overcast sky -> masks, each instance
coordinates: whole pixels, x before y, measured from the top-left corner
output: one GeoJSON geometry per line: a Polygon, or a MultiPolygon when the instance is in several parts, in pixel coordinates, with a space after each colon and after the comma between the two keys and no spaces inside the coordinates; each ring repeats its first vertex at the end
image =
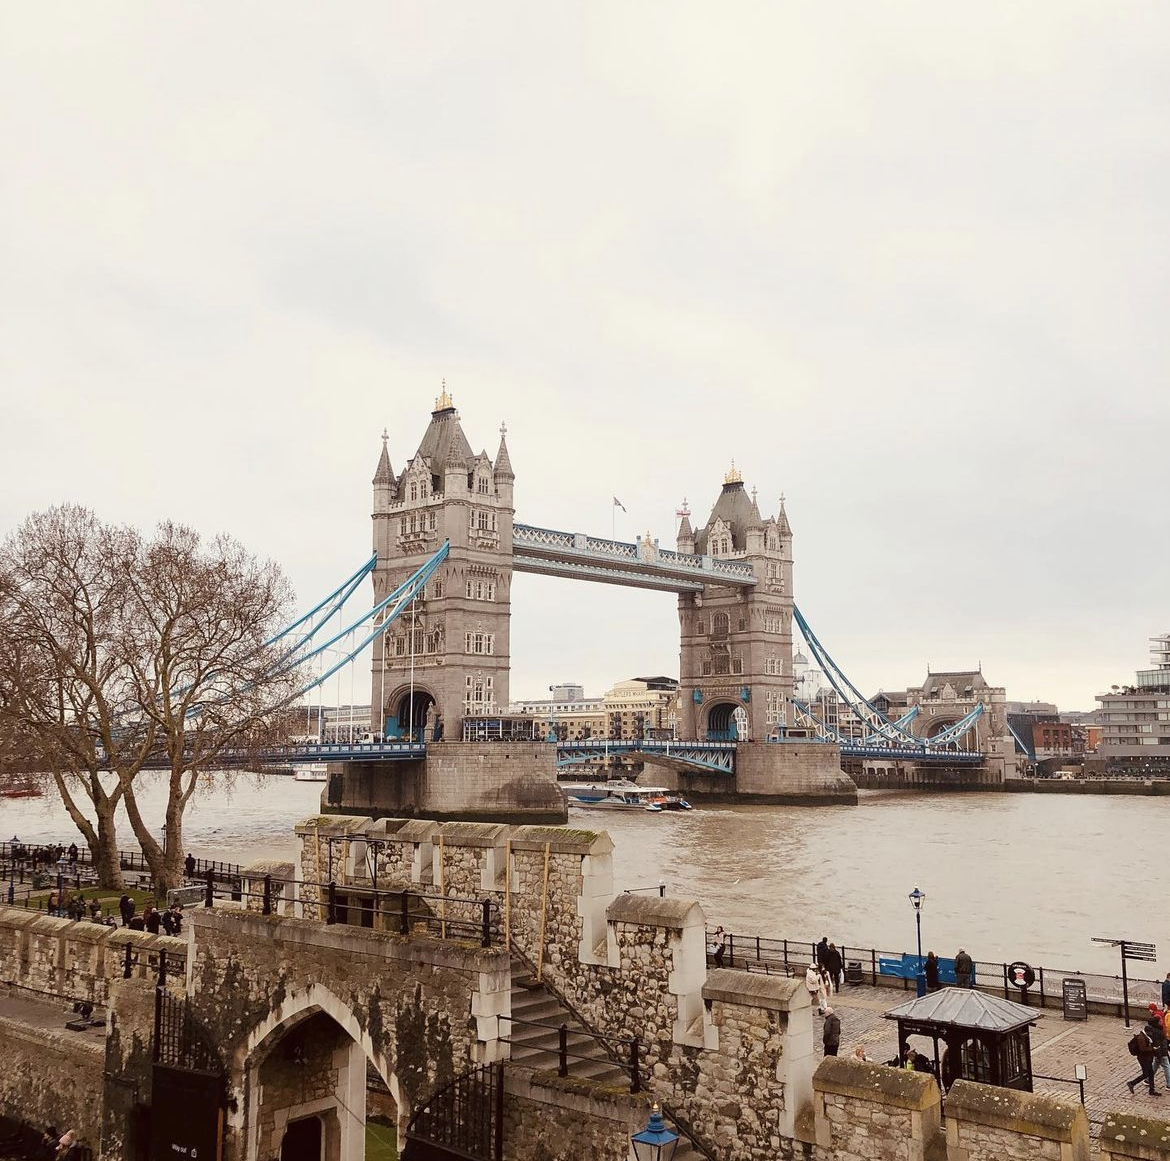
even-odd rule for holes
{"type": "MultiPolygon", "coordinates": [[[[6,2],[0,10],[0,380],[3,386],[2,532],[36,509],[69,499],[144,528],[165,517],[234,536],[284,565],[305,607],[369,554],[370,484],[386,426],[396,471],[416,449],[445,376],[472,446],[493,453],[506,420],[519,522],[609,535],[615,494],[619,539],[647,532],[672,547],[682,498],[705,521],[732,459],[769,513],[784,492],[795,538],[795,598],[828,648],[863,689],[906,687],[934,669],[976,666],[1012,697],[1091,709],[1094,695],[1146,664],[1147,636],[1168,630],[1167,436],[1170,5],[1160,2],[689,4],[67,4],[6,2]]],[[[671,596],[520,575],[513,584],[513,696],[536,696],[554,681],[581,681],[592,694],[631,674],[678,674],[677,612],[671,596]]]]}

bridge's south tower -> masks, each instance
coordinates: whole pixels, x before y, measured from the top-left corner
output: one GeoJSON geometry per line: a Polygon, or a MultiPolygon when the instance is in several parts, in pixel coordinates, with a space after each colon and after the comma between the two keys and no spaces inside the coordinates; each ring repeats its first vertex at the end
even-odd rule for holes
{"type": "Polygon", "coordinates": [[[776,518],[762,518],[754,494],[746,493],[741,475],[733,466],[704,527],[693,531],[688,514],[682,516],[677,543],[679,552],[751,564],[758,582],[753,589],[706,584],[704,592],[679,596],[681,644],[680,667],[681,737],[715,740],[732,739],[760,741],[787,722],[787,699],[792,695],[792,534],[782,501],[776,518]]]}
{"type": "Polygon", "coordinates": [[[374,651],[372,667],[372,728],[394,737],[460,740],[462,716],[491,714],[508,704],[510,603],[514,479],[503,430],[494,463],[485,451],[475,455],[462,430],[457,412],[444,386],[418,450],[397,477],[391,467],[386,436],[373,483],[373,545],[379,559],[373,575],[376,602],[382,600],[430,558],[446,539],[451,542],[448,556],[410,612],[401,615],[374,651]]]}

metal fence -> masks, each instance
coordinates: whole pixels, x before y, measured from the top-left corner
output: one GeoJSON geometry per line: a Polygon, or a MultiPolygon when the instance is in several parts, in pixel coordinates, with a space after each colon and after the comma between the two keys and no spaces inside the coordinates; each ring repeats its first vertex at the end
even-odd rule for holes
{"type": "MultiPolygon", "coordinates": [[[[1085,982],[1088,1002],[1122,1014],[1123,1006],[1122,976],[1045,966],[1035,967],[1035,984],[1025,992],[1012,984],[1006,962],[975,960],[972,984],[980,990],[1038,1008],[1061,1007],[1063,1000],[1063,983],[1068,978],[1085,982]]],[[[725,933],[725,943],[721,966],[772,974],[799,975],[816,959],[816,940],[797,940],[725,933]]],[[[923,960],[913,953],[839,944],[837,948],[842,957],[844,981],[913,990],[923,960]]],[[[1161,981],[1128,977],[1129,1008],[1145,1008],[1149,1002],[1161,1002],[1161,981]]],[[[942,983],[953,982],[953,975],[944,970],[942,983]]],[[[708,947],[712,945],[715,931],[707,929],[708,947]]],[[[709,954],[709,961],[716,962],[716,956],[709,954]]]]}
{"type": "Polygon", "coordinates": [[[401,889],[389,890],[329,882],[284,879],[266,875],[258,879],[244,878],[223,887],[209,872],[204,889],[203,907],[213,907],[216,899],[227,897],[265,915],[288,912],[291,906],[299,905],[304,914],[329,924],[357,926],[406,935],[423,931],[443,939],[475,940],[483,947],[497,946],[503,939],[500,906],[494,899],[401,889]],[[295,895],[285,894],[290,887],[295,895]]]}

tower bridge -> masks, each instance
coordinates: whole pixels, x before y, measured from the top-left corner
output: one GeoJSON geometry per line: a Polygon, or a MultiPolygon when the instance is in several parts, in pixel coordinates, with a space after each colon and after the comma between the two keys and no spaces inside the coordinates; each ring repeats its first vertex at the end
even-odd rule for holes
{"type": "MultiPolygon", "coordinates": [[[[915,762],[958,769],[977,767],[988,780],[1002,779],[1003,763],[988,765],[989,746],[971,742],[999,722],[979,720],[989,704],[980,698],[944,723],[936,714],[930,734],[915,733],[913,716],[896,719],[862,695],[826,654],[793,599],[793,535],[782,497],[775,513],[764,513],[734,466],[726,473],[707,520],[697,527],[683,510],[674,548],[664,548],[648,533],[633,543],[515,522],[515,475],[503,425],[495,457],[473,451],[445,385],[414,455],[396,472],[385,433],[373,483],[373,555],[367,567],[375,597],[371,675],[372,734],[426,745],[422,782],[442,768],[452,787],[465,777],[469,755],[462,722],[499,716],[510,701],[511,578],[517,572],[597,582],[675,594],[680,626],[679,710],[673,755],[653,772],[678,779],[687,794],[763,800],[831,801],[855,797],[855,785],[841,774],[841,760],[915,762]],[[793,631],[799,631],[866,733],[846,736],[793,696],[793,631]],[[688,764],[683,743],[731,742],[730,754],[713,765],[709,754],[688,764]]],[[[413,797],[401,751],[346,755],[344,775],[330,779],[329,803],[336,809],[408,811],[413,797]],[[393,757],[398,790],[385,802],[372,767],[393,757]]],[[[512,742],[513,756],[484,745],[472,765],[485,773],[473,812],[484,812],[498,782],[553,785],[556,765],[582,760],[576,750],[512,742]]],[[[544,817],[559,809],[542,791],[536,813],[544,817]]]]}

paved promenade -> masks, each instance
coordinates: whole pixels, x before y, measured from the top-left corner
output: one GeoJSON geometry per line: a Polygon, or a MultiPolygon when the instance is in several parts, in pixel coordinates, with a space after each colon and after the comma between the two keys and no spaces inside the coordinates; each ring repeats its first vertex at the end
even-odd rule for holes
{"type": "MultiPolygon", "coordinates": [[[[1075,1098],[1080,1094],[1074,1078],[1076,1064],[1086,1065],[1085,1102],[1095,1138],[1106,1110],[1119,1110],[1170,1118],[1170,1092],[1166,1091],[1161,1070],[1156,1075],[1157,1096],[1150,1097],[1144,1086],[1131,1096],[1125,1082],[1140,1072],[1137,1060],[1126,1051],[1126,1043],[1148,1015],[1144,1007],[1131,1008],[1131,1028],[1127,1031],[1121,1018],[1093,1014],[1083,1021],[1064,1021],[1059,1007],[1037,1012],[1038,1021],[1031,1031],[1033,1073],[1068,1079],[1067,1083],[1036,1079],[1035,1091],[1058,1093],[1075,1098]]],[[[869,1059],[880,1063],[897,1056],[897,1022],[884,1019],[881,1014],[914,997],[914,992],[865,985],[847,986],[830,1000],[842,1023],[841,1056],[849,1056],[858,1044],[864,1045],[869,1059]]],[[[914,1045],[925,1051],[930,1042],[914,1037],[914,1045]]],[[[819,1041],[821,1020],[815,1021],[819,1041]]]]}

